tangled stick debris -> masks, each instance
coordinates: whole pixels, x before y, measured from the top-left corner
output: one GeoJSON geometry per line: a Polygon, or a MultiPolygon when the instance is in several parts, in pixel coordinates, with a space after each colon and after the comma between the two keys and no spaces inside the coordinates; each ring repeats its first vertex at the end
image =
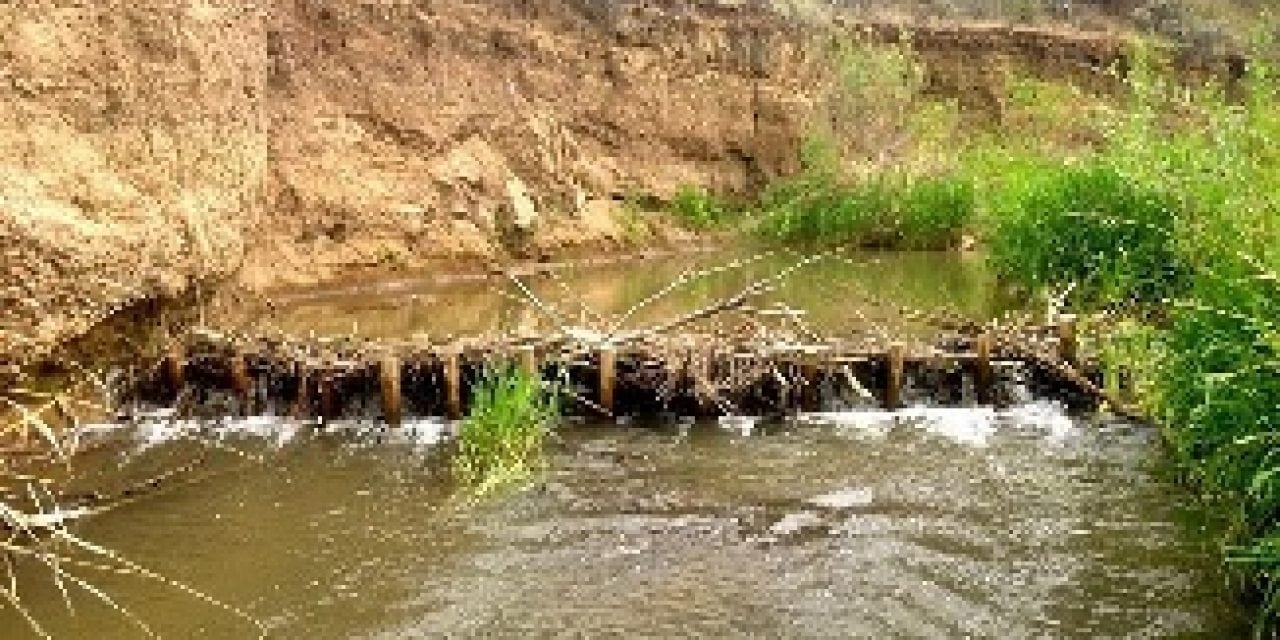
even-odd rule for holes
{"type": "Polygon", "coordinates": [[[609,415],[677,412],[693,415],[782,413],[863,405],[875,398],[893,400],[885,385],[951,385],[939,395],[992,398],[985,388],[969,393],[960,389],[994,384],[989,362],[1021,363],[1057,380],[1061,386],[1100,399],[1097,385],[1054,366],[1056,328],[1036,325],[1023,316],[983,325],[949,310],[901,310],[902,321],[935,328],[931,336],[903,344],[900,353],[890,348],[896,333],[891,325],[843,335],[815,330],[805,310],[767,298],[789,278],[822,261],[847,259],[837,250],[806,256],[687,312],[639,326],[631,326],[646,308],[707,277],[759,263],[764,254],[703,270],[682,272],[675,280],[616,317],[592,310],[562,282],[567,302],[544,298],[516,275],[507,274],[510,290],[501,293],[553,322],[547,331],[523,329],[464,337],[418,335],[397,339],[370,339],[355,336],[296,336],[273,330],[224,332],[202,327],[191,332],[182,347],[180,369],[186,379],[175,384],[173,375],[150,379],[148,400],[172,403],[186,386],[220,392],[233,412],[286,411],[297,417],[378,416],[381,403],[391,401],[397,415],[462,415],[471,386],[487,368],[499,364],[521,367],[560,382],[575,401],[570,408],[609,415]],[[900,355],[904,375],[886,376],[900,355]],[[944,369],[957,375],[920,374],[944,369]],[[984,335],[988,348],[975,346],[984,335]],[[391,361],[399,371],[383,371],[391,361]]]}

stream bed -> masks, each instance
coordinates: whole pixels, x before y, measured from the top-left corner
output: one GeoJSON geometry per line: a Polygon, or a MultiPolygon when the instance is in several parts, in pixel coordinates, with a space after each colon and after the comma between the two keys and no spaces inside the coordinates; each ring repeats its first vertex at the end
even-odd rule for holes
{"type": "MultiPolygon", "coordinates": [[[[597,420],[565,424],[552,436],[546,471],[527,487],[472,501],[455,487],[448,469],[448,440],[456,424],[417,418],[394,430],[367,420],[316,425],[268,415],[194,423],[153,414],[107,436],[108,442],[79,458],[67,491],[109,488],[185,464],[192,468],[178,480],[73,525],[73,533],[260,621],[272,639],[545,637],[948,638],[1240,637],[1247,633],[1216,552],[1217,523],[1168,477],[1165,456],[1155,429],[1113,419],[1070,414],[1049,399],[998,409],[978,407],[811,415],[780,421],[621,423],[597,420]]],[[[990,282],[977,262],[962,257],[883,254],[826,267],[774,295],[810,312],[816,326],[876,330],[901,329],[898,308],[948,303],[969,317],[991,316],[990,282]]],[[[340,332],[353,322],[367,335],[479,331],[519,324],[522,311],[478,285],[439,287],[399,284],[377,289],[378,297],[352,292],[294,300],[279,324],[340,332]]],[[[162,637],[240,639],[259,635],[242,617],[160,580],[75,565],[66,570],[87,580],[162,637]]],[[[28,559],[17,564],[23,602],[54,638],[146,638],[126,616],[70,584],[75,615],[69,615],[49,568],[28,559]]],[[[565,285],[598,312],[619,313],[695,264],[715,262],[705,258],[586,270],[565,276],[565,285]]],[[[739,285],[753,274],[723,274],[706,286],[645,311],[659,318],[739,285]]],[[[0,638],[36,637],[12,608],[0,607],[0,638]]]]}

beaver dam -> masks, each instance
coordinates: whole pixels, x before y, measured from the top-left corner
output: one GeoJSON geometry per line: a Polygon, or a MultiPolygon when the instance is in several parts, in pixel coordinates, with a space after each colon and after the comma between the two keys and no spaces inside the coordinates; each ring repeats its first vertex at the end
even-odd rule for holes
{"type": "MultiPolygon", "coordinates": [[[[1172,502],[1155,431],[1111,412],[1069,316],[1050,322],[1012,322],[1026,313],[1004,313],[982,264],[959,254],[870,253],[820,257],[699,255],[442,285],[408,279],[281,300],[272,318],[251,328],[175,332],[163,359],[118,373],[118,422],[81,426],[75,470],[45,467],[69,532],[115,555],[58,568],[108,594],[119,608],[69,587],[70,617],[48,563],[17,557],[13,567],[27,612],[55,637],[141,637],[132,615],[159,635],[204,638],[254,638],[260,631],[282,638],[522,637],[563,634],[677,637],[1231,636],[1243,631],[1211,552],[1216,525],[1205,510],[1172,502]],[[476,378],[495,364],[532,370],[564,392],[569,419],[552,433],[545,471],[529,486],[475,504],[460,499],[446,459],[476,378]],[[120,569],[123,557],[207,598],[120,569]]],[[[0,609],[0,629],[27,628],[14,609],[0,609]]],[[[74,559],[87,552],[53,547],[74,559]]]]}
{"type": "Polygon", "coordinates": [[[1008,380],[1018,380],[1077,404],[1110,401],[1098,376],[1080,363],[1074,315],[1058,316],[1052,326],[983,324],[944,313],[915,315],[938,332],[929,339],[885,340],[865,333],[840,336],[823,335],[806,321],[808,312],[780,302],[761,307],[755,304],[802,268],[836,256],[825,254],[806,258],[696,308],[639,329],[626,326],[640,312],[698,281],[763,261],[766,255],[736,260],[709,270],[683,272],[669,284],[611,318],[580,303],[573,309],[543,299],[518,276],[506,275],[515,298],[555,327],[549,331],[526,330],[461,338],[361,339],[353,336],[294,338],[277,331],[275,335],[229,334],[198,328],[174,341],[160,365],[143,374],[135,398],[147,402],[241,414],[267,413],[302,418],[368,417],[398,425],[406,415],[463,418],[475,384],[493,369],[518,368],[540,380],[559,383],[572,400],[568,410],[609,416],[702,416],[771,415],[880,406],[890,410],[921,402],[939,405],[1007,405],[1017,400],[1008,380]]]}

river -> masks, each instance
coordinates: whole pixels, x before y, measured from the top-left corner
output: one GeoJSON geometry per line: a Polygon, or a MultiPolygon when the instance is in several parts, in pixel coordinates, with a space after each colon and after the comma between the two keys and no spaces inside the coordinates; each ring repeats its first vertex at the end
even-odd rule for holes
{"type": "MultiPolygon", "coordinates": [[[[180,480],[74,525],[74,534],[216,599],[263,623],[272,638],[600,637],[951,638],[1238,637],[1246,631],[1219,564],[1211,516],[1170,480],[1157,431],[1149,427],[1103,417],[1071,415],[1048,399],[1028,399],[1027,403],[1000,409],[916,407],[894,414],[873,411],[805,416],[783,421],[625,423],[588,421],[565,424],[552,437],[546,470],[530,486],[474,501],[453,486],[447,467],[449,423],[415,419],[397,429],[355,420],[316,426],[268,416],[193,423],[153,416],[110,434],[111,443],[78,459],[71,488],[112,486],[196,459],[204,460],[180,480]]],[[[960,315],[983,318],[997,311],[982,261],[955,255],[871,254],[825,263],[771,295],[810,312],[814,325],[842,330],[910,331],[898,308],[951,304],[960,315]]],[[[482,282],[441,285],[408,281],[291,300],[276,321],[284,327],[390,336],[425,331],[460,334],[541,322],[482,282]]],[[[166,638],[253,638],[258,631],[235,614],[160,581],[77,566],[69,568],[166,638]]],[[[562,308],[581,300],[600,313],[620,313],[687,269],[724,259],[704,256],[584,269],[531,282],[562,308]]],[[[69,584],[75,616],[68,615],[50,570],[29,560],[18,563],[22,601],[55,638],[145,638],[124,615],[69,584]]],[[[760,260],[749,274],[721,274],[636,316],[638,322],[664,317],[773,271],[790,258],[760,260]]],[[[0,637],[35,637],[12,609],[0,607],[0,637]]]]}

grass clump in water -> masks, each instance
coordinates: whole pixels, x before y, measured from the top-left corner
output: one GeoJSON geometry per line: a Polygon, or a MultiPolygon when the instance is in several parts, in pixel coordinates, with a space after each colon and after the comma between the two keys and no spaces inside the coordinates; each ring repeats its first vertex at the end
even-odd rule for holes
{"type": "Polygon", "coordinates": [[[489,370],[473,391],[471,408],[458,436],[458,449],[453,465],[455,475],[461,482],[474,488],[478,494],[484,494],[500,486],[525,480],[544,464],[543,446],[550,427],[560,414],[557,396],[543,386],[541,381],[517,368],[489,370]]]}

